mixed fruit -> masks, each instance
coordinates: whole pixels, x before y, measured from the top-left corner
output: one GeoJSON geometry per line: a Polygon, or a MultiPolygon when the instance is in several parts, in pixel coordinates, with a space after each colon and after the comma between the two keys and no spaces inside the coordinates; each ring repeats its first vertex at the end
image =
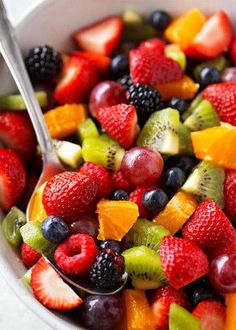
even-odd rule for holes
{"type": "Polygon", "coordinates": [[[28,270],[23,279],[38,300],[48,309],[66,311],[79,324],[87,329],[148,330],[236,330],[236,324],[236,114],[236,40],[228,15],[222,10],[208,17],[195,8],[174,19],[164,10],[154,10],[148,19],[129,9],[121,16],[112,16],[78,30],[74,35],[76,49],[69,53],[58,52],[49,46],[38,46],[29,51],[25,63],[44,114],[45,121],[54,143],[58,157],[65,167],[65,171],[52,177],[37,190],[31,210],[27,219],[24,212],[41,170],[41,158],[35,135],[21,95],[0,95],[0,206],[6,215],[2,222],[2,229],[9,243],[20,250],[21,259],[28,270]],[[85,281],[101,292],[114,291],[120,287],[126,271],[129,278],[123,289],[114,295],[90,294],[76,291],[57,272],[49,261],[53,261],[63,274],[85,281]]]}

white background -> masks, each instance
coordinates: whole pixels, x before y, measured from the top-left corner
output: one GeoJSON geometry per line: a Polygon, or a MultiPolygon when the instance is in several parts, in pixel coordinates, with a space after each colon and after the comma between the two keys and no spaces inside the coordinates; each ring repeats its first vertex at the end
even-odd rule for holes
{"type": "MultiPolygon", "coordinates": [[[[0,329],[3,330],[52,330],[28,309],[21,302],[8,287],[1,277],[0,280],[0,329]]],[[[8,10],[9,15],[11,19],[14,24],[18,22],[20,18],[31,6],[41,2],[41,0],[4,0],[8,10]]]]}

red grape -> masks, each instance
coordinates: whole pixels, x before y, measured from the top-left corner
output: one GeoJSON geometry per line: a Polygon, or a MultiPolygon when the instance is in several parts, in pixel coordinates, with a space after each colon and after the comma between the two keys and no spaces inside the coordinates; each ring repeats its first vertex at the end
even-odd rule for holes
{"type": "Polygon", "coordinates": [[[162,173],[163,169],[163,159],[160,153],[147,147],[135,147],[126,152],[122,162],[121,169],[124,175],[128,181],[132,184],[136,185],[151,184],[156,182],[160,177],[162,173]]]}
{"type": "Polygon", "coordinates": [[[216,258],[211,262],[210,271],[210,278],[212,283],[215,288],[221,292],[225,293],[230,292],[236,292],[236,253],[232,253],[232,254],[225,255],[221,255],[216,258]]]}
{"type": "Polygon", "coordinates": [[[89,235],[93,237],[93,238],[97,238],[98,232],[98,226],[99,228],[98,220],[96,216],[97,215],[81,215],[76,222],[74,222],[69,225],[70,227],[70,234],[84,233],[89,235]]]}
{"type": "Polygon", "coordinates": [[[98,108],[103,107],[108,107],[121,103],[127,103],[127,99],[126,92],[125,88],[120,84],[116,82],[112,81],[104,81],[95,86],[95,87],[92,91],[90,97],[89,104],[89,108],[90,112],[93,117],[96,117],[96,112],[98,108]]]}

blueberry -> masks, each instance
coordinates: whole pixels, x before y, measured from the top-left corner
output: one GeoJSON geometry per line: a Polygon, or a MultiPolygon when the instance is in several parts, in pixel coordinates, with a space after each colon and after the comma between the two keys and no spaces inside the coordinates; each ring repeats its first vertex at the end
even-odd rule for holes
{"type": "Polygon", "coordinates": [[[129,196],[127,192],[123,190],[117,190],[115,191],[114,191],[111,197],[112,200],[128,200],[129,198],[129,196]]]}
{"type": "Polygon", "coordinates": [[[217,83],[221,82],[221,73],[216,68],[212,67],[206,67],[202,69],[199,76],[199,82],[201,86],[201,87],[205,87],[210,84],[217,83]]]}
{"type": "Polygon", "coordinates": [[[169,107],[173,108],[178,110],[180,114],[183,114],[188,108],[188,103],[184,100],[181,98],[177,98],[176,97],[172,98],[169,102],[169,107]]]}
{"type": "Polygon", "coordinates": [[[196,162],[193,157],[189,156],[173,156],[175,157],[171,157],[166,161],[165,166],[168,168],[173,167],[177,167],[181,169],[185,172],[186,176],[188,176],[191,172],[193,168],[196,164],[196,162]]]}
{"type": "Polygon", "coordinates": [[[207,289],[200,287],[199,287],[192,293],[191,298],[191,300],[194,307],[202,301],[208,299],[214,299],[215,297],[214,293],[207,290],[207,289]]]}
{"type": "Polygon", "coordinates": [[[166,187],[175,190],[182,186],[186,179],[186,178],[185,174],[183,170],[177,167],[173,167],[166,171],[165,180],[166,178],[165,185],[166,187]]]}
{"type": "Polygon", "coordinates": [[[121,247],[120,243],[114,240],[107,240],[105,241],[101,241],[99,244],[100,249],[104,250],[109,249],[111,249],[117,252],[117,253],[121,253],[121,247]]]}
{"type": "Polygon", "coordinates": [[[48,216],[42,223],[41,229],[44,237],[51,242],[55,243],[59,243],[65,239],[69,234],[69,228],[66,222],[63,220],[57,217],[53,216],[48,216]]]}
{"type": "Polygon", "coordinates": [[[142,202],[143,204],[146,208],[149,211],[156,214],[163,210],[169,199],[168,198],[168,197],[164,191],[160,189],[155,189],[157,190],[152,190],[145,193],[142,198],[142,202]]]}
{"type": "Polygon", "coordinates": [[[152,26],[156,29],[161,31],[165,30],[168,25],[169,24],[171,19],[170,15],[166,12],[162,10],[157,10],[153,12],[150,17],[150,22],[152,26]]]}
{"type": "Polygon", "coordinates": [[[128,74],[129,70],[129,63],[128,56],[124,54],[119,54],[121,55],[117,55],[112,59],[110,67],[110,71],[113,77],[115,78],[119,78],[126,74],[128,74]]]}

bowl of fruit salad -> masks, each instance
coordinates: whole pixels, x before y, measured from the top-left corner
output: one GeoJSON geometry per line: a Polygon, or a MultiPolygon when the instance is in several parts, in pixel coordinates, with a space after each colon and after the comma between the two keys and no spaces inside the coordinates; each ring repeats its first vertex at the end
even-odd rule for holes
{"type": "Polygon", "coordinates": [[[26,208],[42,169],[41,154],[26,108],[3,63],[1,63],[0,114],[0,207],[1,211],[0,272],[21,300],[54,329],[127,330],[159,329],[206,330],[236,329],[236,231],[236,41],[233,24],[236,14],[231,1],[208,4],[204,1],[180,2],[178,8],[173,8],[173,1],[101,1],[95,7],[93,1],[58,0],[44,2],[29,13],[15,28],[24,54],[25,63],[59,159],[66,170],[52,177],[37,189],[30,214],[26,216],[26,208]],[[76,289],[64,276],[92,285],[100,294],[92,294],[76,289]],[[129,276],[125,286],[120,285],[125,274],[129,276]],[[48,261],[52,260],[61,273],[48,261]],[[102,294],[116,290],[115,294],[102,294]]]}

